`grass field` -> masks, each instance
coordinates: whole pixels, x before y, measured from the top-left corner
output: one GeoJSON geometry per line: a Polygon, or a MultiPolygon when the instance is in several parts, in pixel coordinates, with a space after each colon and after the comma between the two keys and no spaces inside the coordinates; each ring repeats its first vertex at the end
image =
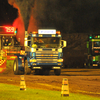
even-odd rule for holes
{"type": "Polygon", "coordinates": [[[0,100],[100,100],[100,98],[93,97],[85,95],[80,94],[76,94],[70,93],[70,96],[66,97],[61,97],[61,92],[59,91],[51,91],[45,90],[33,89],[27,88],[26,91],[20,90],[20,85],[19,87],[17,86],[5,84],[0,83],[0,100]]]}

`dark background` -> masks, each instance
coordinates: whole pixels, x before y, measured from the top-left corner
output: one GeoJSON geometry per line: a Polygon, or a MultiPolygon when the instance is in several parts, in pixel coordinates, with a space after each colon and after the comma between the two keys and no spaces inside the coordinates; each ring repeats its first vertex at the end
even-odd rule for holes
{"type": "MultiPolygon", "coordinates": [[[[84,33],[99,32],[100,30],[100,0],[45,0],[47,1],[40,0],[42,4],[43,3],[44,3],[43,6],[44,6],[41,12],[36,14],[36,20],[39,21],[38,27],[53,27],[59,30],[60,30],[65,33],[84,33]],[[42,17],[41,18],[41,13],[43,14],[44,17],[42,17]]],[[[7,0],[0,0],[0,25],[4,25],[9,24],[9,25],[13,23],[14,19],[16,19],[18,15],[18,10],[9,4],[8,4],[7,0]]],[[[24,0],[19,0],[20,2],[24,0]]]]}
{"type": "Polygon", "coordinates": [[[6,0],[0,0],[0,26],[5,25],[12,25],[12,24],[15,18],[16,19],[18,16],[18,10],[9,4],[8,5],[8,1],[6,0]]]}

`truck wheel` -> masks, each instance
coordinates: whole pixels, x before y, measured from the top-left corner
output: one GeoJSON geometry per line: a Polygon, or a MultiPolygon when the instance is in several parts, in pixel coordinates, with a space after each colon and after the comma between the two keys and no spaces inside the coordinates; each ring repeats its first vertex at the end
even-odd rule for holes
{"type": "Polygon", "coordinates": [[[26,58],[25,63],[24,70],[24,74],[28,75],[31,74],[31,70],[28,66],[28,62],[26,58]]]}
{"type": "Polygon", "coordinates": [[[54,71],[55,75],[60,75],[61,71],[61,69],[55,69],[54,71]]]}
{"type": "Polygon", "coordinates": [[[18,75],[19,74],[18,67],[18,59],[15,59],[13,66],[13,70],[15,75],[18,75]]]}

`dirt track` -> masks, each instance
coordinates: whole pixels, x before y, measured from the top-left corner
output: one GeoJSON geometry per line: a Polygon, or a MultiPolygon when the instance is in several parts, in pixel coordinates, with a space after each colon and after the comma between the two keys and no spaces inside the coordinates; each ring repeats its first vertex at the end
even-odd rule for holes
{"type": "MultiPolygon", "coordinates": [[[[25,75],[25,78],[26,86],[31,88],[36,89],[36,88],[39,89],[52,90],[56,90],[61,91],[62,83],[62,79],[64,78],[68,78],[69,86],[69,91],[75,93],[77,93],[88,94],[88,95],[100,97],[100,69],[62,69],[61,75],[59,76],[55,76],[53,72],[54,71],[51,71],[49,76],[41,75],[43,76],[37,75],[25,75]]],[[[0,83],[14,84],[15,85],[20,86],[20,75],[6,74],[1,74],[0,79],[0,83]]]]}

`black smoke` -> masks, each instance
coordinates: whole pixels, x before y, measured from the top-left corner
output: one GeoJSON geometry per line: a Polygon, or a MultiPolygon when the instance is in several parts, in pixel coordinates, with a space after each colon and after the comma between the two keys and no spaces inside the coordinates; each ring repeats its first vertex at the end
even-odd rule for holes
{"type": "Polygon", "coordinates": [[[20,13],[22,17],[24,22],[26,32],[28,29],[28,27],[31,14],[32,10],[34,6],[34,1],[36,0],[8,0],[9,4],[11,4],[11,5],[19,10],[18,13],[19,11],[19,15],[20,13]]]}
{"type": "Polygon", "coordinates": [[[36,0],[36,8],[34,12],[35,13],[35,17],[37,21],[39,29],[40,28],[46,28],[50,27],[51,28],[55,28],[62,31],[62,32],[67,33],[74,33],[72,32],[77,33],[77,32],[80,33],[85,33],[90,32],[88,33],[95,32],[99,32],[100,30],[100,0],[36,0]]]}

